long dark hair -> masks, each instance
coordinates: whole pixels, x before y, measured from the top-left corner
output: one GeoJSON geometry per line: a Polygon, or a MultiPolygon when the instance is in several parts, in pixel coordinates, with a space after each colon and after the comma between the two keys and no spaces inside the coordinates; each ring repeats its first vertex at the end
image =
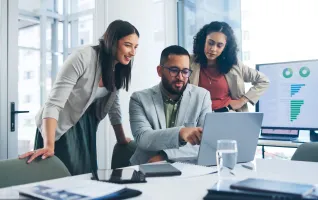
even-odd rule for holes
{"type": "Polygon", "coordinates": [[[106,31],[103,35],[99,40],[99,45],[92,47],[97,51],[99,59],[99,64],[101,68],[102,78],[103,83],[105,88],[109,91],[114,91],[115,87],[117,89],[124,88],[128,91],[131,78],[132,61],[130,61],[128,65],[124,65],[120,63],[118,63],[114,66],[117,50],[117,42],[122,38],[131,34],[136,34],[139,38],[139,33],[137,29],[133,25],[126,21],[120,20],[116,20],[110,23],[106,31]]]}
{"type": "Polygon", "coordinates": [[[234,31],[232,29],[226,22],[221,22],[215,21],[208,24],[207,24],[201,28],[194,38],[193,46],[194,60],[195,62],[200,64],[201,67],[207,67],[207,59],[204,50],[207,35],[208,35],[213,32],[221,32],[226,35],[226,44],[224,49],[220,56],[217,57],[216,62],[218,64],[220,73],[221,73],[225,74],[229,72],[233,66],[238,64],[237,54],[238,50],[237,43],[234,35],[234,31]]]}

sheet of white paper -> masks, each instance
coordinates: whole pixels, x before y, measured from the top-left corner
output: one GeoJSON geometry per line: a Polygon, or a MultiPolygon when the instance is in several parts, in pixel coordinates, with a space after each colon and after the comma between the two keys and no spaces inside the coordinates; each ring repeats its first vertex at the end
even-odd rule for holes
{"type": "Polygon", "coordinates": [[[82,186],[73,188],[67,189],[67,191],[82,195],[93,197],[99,197],[108,195],[123,189],[126,187],[122,185],[108,183],[95,181],[90,181],[90,183],[82,186]]]}
{"type": "Polygon", "coordinates": [[[175,163],[171,164],[182,172],[181,176],[176,176],[173,178],[184,178],[195,177],[209,174],[218,172],[216,167],[208,167],[196,165],[189,164],[177,162],[175,163]]]}

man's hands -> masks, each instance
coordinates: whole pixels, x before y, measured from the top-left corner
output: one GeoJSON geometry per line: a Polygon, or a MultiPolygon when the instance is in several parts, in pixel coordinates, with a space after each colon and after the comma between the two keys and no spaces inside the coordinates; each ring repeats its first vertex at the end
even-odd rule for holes
{"type": "Polygon", "coordinates": [[[162,155],[157,155],[155,156],[154,156],[148,160],[148,163],[152,163],[162,161],[164,161],[164,159],[162,155]]]}
{"type": "MultiPolygon", "coordinates": [[[[179,133],[179,137],[185,141],[186,142],[188,142],[193,145],[199,145],[201,141],[202,133],[202,128],[200,127],[184,127],[183,129],[182,127],[179,133]]],[[[163,155],[159,154],[152,157],[148,160],[148,163],[150,163],[162,161],[166,159],[163,155]]]]}
{"type": "Polygon", "coordinates": [[[200,127],[185,127],[181,129],[179,133],[181,139],[182,139],[186,142],[188,142],[193,145],[199,145],[201,141],[202,133],[202,128],[200,127]]]}

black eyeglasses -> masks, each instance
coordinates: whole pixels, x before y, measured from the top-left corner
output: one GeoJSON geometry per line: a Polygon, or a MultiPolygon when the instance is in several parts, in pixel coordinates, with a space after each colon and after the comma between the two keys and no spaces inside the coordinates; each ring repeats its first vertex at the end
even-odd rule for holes
{"type": "Polygon", "coordinates": [[[182,76],[185,78],[189,78],[191,76],[192,72],[192,70],[190,69],[186,69],[188,68],[181,70],[177,67],[175,66],[168,67],[164,66],[161,67],[168,69],[169,71],[170,76],[173,77],[177,77],[181,71],[182,76]]]}

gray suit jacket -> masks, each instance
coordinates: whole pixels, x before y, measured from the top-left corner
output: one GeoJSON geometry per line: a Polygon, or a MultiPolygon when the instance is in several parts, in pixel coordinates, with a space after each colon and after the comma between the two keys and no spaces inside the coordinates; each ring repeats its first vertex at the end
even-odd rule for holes
{"type": "Polygon", "coordinates": [[[157,154],[159,150],[164,150],[168,156],[168,158],[197,156],[199,145],[193,146],[189,143],[184,146],[180,147],[179,140],[179,132],[182,127],[203,127],[203,125],[206,113],[211,112],[211,100],[209,92],[206,89],[195,86],[191,84],[188,84],[184,92],[177,115],[176,123],[176,127],[170,128],[166,128],[166,123],[162,95],[159,84],[149,89],[133,93],[130,100],[129,110],[131,130],[137,144],[137,148],[130,161],[133,165],[146,163],[152,157],[157,154]]]}
{"type": "MultiPolygon", "coordinates": [[[[45,118],[53,118],[58,121],[55,140],[57,140],[70,128],[77,123],[90,105],[94,102],[96,93],[101,75],[101,69],[98,63],[98,56],[95,50],[90,46],[86,46],[71,54],[67,59],[58,74],[46,103],[39,111],[36,116],[36,124],[42,134],[42,120],[45,118]]],[[[97,120],[103,119],[108,113],[112,124],[121,124],[121,114],[119,102],[119,91],[115,91],[102,98],[96,100],[95,109],[97,120]]]]}

